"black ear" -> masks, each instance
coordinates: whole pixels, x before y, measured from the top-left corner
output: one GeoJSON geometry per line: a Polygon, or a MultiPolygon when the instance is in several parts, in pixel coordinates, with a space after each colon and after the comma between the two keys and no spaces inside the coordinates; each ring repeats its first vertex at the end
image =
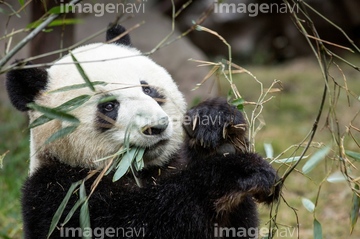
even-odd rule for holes
{"type": "MultiPolygon", "coordinates": [[[[40,91],[45,89],[48,81],[48,75],[46,69],[36,68],[29,68],[25,69],[20,69],[9,71],[6,76],[6,86],[9,97],[11,102],[17,109],[21,111],[26,111],[30,109],[27,106],[28,103],[34,102],[35,98],[39,93],[40,91]]],[[[19,66],[21,61],[14,62],[19,66]]],[[[28,61],[25,65],[32,65],[28,61]]]]}
{"type": "MultiPolygon", "coordinates": [[[[126,31],[126,30],[123,26],[116,24],[110,24],[109,27],[111,27],[107,30],[106,37],[106,41],[109,41],[117,37],[126,31]]],[[[127,34],[122,37],[118,39],[111,43],[126,45],[131,47],[131,43],[130,36],[127,34]]]]}

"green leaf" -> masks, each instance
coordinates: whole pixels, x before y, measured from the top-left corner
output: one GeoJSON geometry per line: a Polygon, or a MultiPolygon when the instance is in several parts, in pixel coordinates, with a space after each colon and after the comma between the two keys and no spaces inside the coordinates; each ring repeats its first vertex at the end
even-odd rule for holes
{"type": "Polygon", "coordinates": [[[110,95],[108,96],[106,96],[100,99],[99,104],[100,104],[116,100],[116,96],[110,95]]]}
{"type": "Polygon", "coordinates": [[[65,221],[61,224],[62,226],[66,225],[66,224],[72,217],[75,212],[80,206],[81,205],[83,204],[85,200],[79,199],[72,208],[69,212],[64,220],[65,221]]]}
{"type": "Polygon", "coordinates": [[[75,65],[80,74],[89,88],[94,92],[95,92],[95,89],[92,83],[86,74],[78,61],[72,53],[71,51],[70,54],[75,65]]]}
{"type": "MultiPolygon", "coordinates": [[[[70,100],[59,106],[53,109],[56,111],[65,112],[73,110],[76,108],[77,108],[83,104],[91,98],[91,96],[89,95],[82,95],[80,96],[70,100]]],[[[46,116],[47,115],[42,115],[36,119],[30,124],[29,128],[34,128],[38,126],[42,125],[54,119],[54,118],[46,116]]]]}
{"type": "Polygon", "coordinates": [[[264,143],[264,147],[265,153],[267,158],[272,159],[273,157],[273,151],[274,153],[272,145],[269,143],[264,143]]]}
{"type": "Polygon", "coordinates": [[[68,126],[59,130],[50,136],[45,142],[45,144],[51,143],[52,142],[69,134],[75,131],[78,126],[79,125],[71,125],[73,126],[68,126]]]}
{"type": "Polygon", "coordinates": [[[360,161],[360,153],[355,152],[347,150],[345,152],[346,155],[358,161],[360,161]]]}
{"type": "Polygon", "coordinates": [[[231,104],[235,106],[236,106],[237,109],[241,111],[243,110],[245,101],[243,98],[240,98],[233,100],[231,104]]]}
{"type": "MultiPolygon", "coordinates": [[[[296,162],[301,159],[299,158],[302,156],[296,156],[292,157],[283,159],[279,159],[273,161],[276,163],[288,163],[296,162]]],[[[303,156],[304,159],[309,157],[307,156],[303,156]]]]}
{"type": "MultiPolygon", "coordinates": [[[[91,228],[90,219],[90,215],[88,205],[88,199],[86,193],[85,184],[84,180],[80,186],[79,194],[80,200],[84,201],[81,207],[80,212],[80,223],[81,231],[84,232],[86,228],[91,228]]],[[[91,236],[86,233],[83,233],[82,238],[85,239],[91,239],[91,236]]]]}
{"type": "Polygon", "coordinates": [[[55,110],[65,112],[67,112],[75,109],[87,102],[91,97],[90,95],[81,95],[77,97],[70,100],[55,108],[55,110]]]}
{"type": "Polygon", "coordinates": [[[44,124],[51,121],[52,120],[54,119],[52,118],[50,118],[44,115],[41,115],[41,116],[34,120],[29,126],[29,128],[34,128],[36,127],[44,124]]]}
{"type": "Polygon", "coordinates": [[[63,121],[67,121],[75,124],[79,124],[80,122],[77,118],[72,115],[66,113],[61,111],[55,110],[57,109],[50,108],[43,106],[38,105],[35,103],[30,103],[26,105],[32,109],[38,111],[42,113],[49,118],[62,120],[63,121]]]}
{"type": "MultiPolygon", "coordinates": [[[[356,193],[354,192],[353,191],[352,203],[350,215],[350,233],[351,235],[357,222],[359,216],[360,204],[360,199],[356,193]]],[[[359,185],[356,184],[355,187],[355,189],[359,191],[359,185]]]]}
{"type": "Polygon", "coordinates": [[[323,160],[329,152],[330,152],[331,148],[330,146],[326,146],[315,153],[314,154],[304,165],[302,169],[302,172],[305,174],[307,174],[313,170],[317,164],[323,160]]]}
{"type": "Polygon", "coordinates": [[[62,3],[60,6],[56,6],[52,8],[48,11],[48,13],[53,14],[60,14],[67,13],[71,12],[74,6],[73,5],[65,4],[62,3]]]}
{"type": "Polygon", "coordinates": [[[51,28],[47,29],[43,29],[42,32],[49,33],[53,31],[53,29],[51,28]]]}
{"type": "Polygon", "coordinates": [[[322,227],[320,223],[317,219],[314,219],[313,225],[314,227],[314,239],[321,239],[323,238],[322,231],[322,227]]]}
{"type": "Polygon", "coordinates": [[[305,208],[310,212],[314,212],[315,208],[315,207],[314,203],[310,200],[306,198],[302,198],[302,203],[305,208]]]}
{"type": "Polygon", "coordinates": [[[57,19],[51,22],[48,26],[49,27],[59,26],[68,25],[73,25],[81,23],[82,21],[81,19],[77,19],[77,18],[72,19],[66,18],[68,19],[57,19]]]}
{"type": "Polygon", "coordinates": [[[25,1],[26,0],[18,0],[19,3],[22,7],[24,5],[25,1]]]}
{"type": "Polygon", "coordinates": [[[125,154],[119,163],[116,168],[117,169],[113,177],[113,182],[117,181],[118,180],[123,176],[124,176],[129,169],[133,160],[135,157],[135,153],[137,152],[137,148],[132,148],[125,154]]]}
{"type": "MultiPolygon", "coordinates": [[[[51,22],[47,27],[61,26],[66,25],[72,25],[81,23],[83,21],[80,19],[75,18],[73,19],[57,19],[51,22]]],[[[38,20],[28,24],[26,27],[28,29],[33,29],[39,26],[43,21],[44,20],[38,20]]]]}
{"type": "Polygon", "coordinates": [[[72,183],[66,195],[55,213],[52,219],[47,237],[48,239],[56,227],[60,219],[67,204],[71,196],[76,188],[81,184],[82,180],[72,183]]]}
{"type": "MultiPolygon", "coordinates": [[[[52,91],[46,92],[50,94],[54,93],[63,92],[64,92],[72,90],[79,89],[83,88],[88,87],[88,84],[84,83],[82,84],[76,84],[68,86],[63,87],[52,91]]],[[[107,85],[108,83],[100,81],[96,81],[92,82],[93,87],[94,86],[97,85],[107,85]]]]}
{"type": "Polygon", "coordinates": [[[143,157],[145,150],[145,148],[139,148],[137,153],[136,156],[135,163],[136,161],[136,168],[138,171],[142,170],[144,166],[144,162],[143,157]]]}
{"type": "Polygon", "coordinates": [[[339,171],[335,171],[337,172],[332,173],[327,179],[328,182],[333,183],[343,182],[347,180],[343,173],[339,171]]]}

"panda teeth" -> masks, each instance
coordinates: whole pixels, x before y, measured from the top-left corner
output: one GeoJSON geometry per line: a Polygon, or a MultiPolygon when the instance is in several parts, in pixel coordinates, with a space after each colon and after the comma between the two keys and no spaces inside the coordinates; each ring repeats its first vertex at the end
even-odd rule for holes
{"type": "Polygon", "coordinates": [[[152,132],[151,127],[145,127],[147,128],[143,128],[142,132],[146,135],[152,135],[152,132]]]}

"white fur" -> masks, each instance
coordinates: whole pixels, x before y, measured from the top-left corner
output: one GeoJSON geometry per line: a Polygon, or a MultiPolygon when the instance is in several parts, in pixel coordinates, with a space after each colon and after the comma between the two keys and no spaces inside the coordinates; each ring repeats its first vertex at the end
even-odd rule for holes
{"type": "MultiPolygon", "coordinates": [[[[62,87],[86,83],[76,68],[70,55],[65,56],[48,69],[49,83],[46,90],[34,101],[38,104],[50,107],[55,107],[78,96],[86,94],[92,96],[89,102],[70,112],[82,122],[75,132],[48,145],[44,145],[45,140],[55,132],[63,127],[68,126],[70,123],[54,120],[31,130],[32,139],[30,173],[42,164],[41,159],[42,154],[52,155],[66,163],[74,166],[95,167],[103,167],[105,162],[97,162],[98,159],[111,155],[118,151],[123,144],[126,129],[130,130],[130,144],[142,147],[150,147],[145,154],[144,158],[147,165],[161,165],[168,160],[169,156],[178,150],[182,141],[182,131],[181,122],[186,106],[184,99],[170,75],[161,67],[135,49],[120,45],[97,43],[78,48],[72,52],[80,63],[86,74],[93,81],[103,81],[109,83],[105,85],[95,85],[96,91],[92,92],[88,87],[59,93],[47,93],[62,87]],[[120,104],[116,126],[102,133],[95,128],[97,105],[102,97],[110,94],[116,97],[120,104]],[[140,130],[147,122],[157,120],[165,116],[169,117],[169,125],[164,133],[160,135],[149,136],[142,134],[140,130]],[[165,103],[160,106],[155,100],[143,93],[140,83],[141,79],[154,87],[165,96],[165,103]],[[151,146],[163,140],[168,140],[167,144],[152,150],[151,146]]],[[[39,112],[30,112],[30,121],[40,116],[39,112]]]]}

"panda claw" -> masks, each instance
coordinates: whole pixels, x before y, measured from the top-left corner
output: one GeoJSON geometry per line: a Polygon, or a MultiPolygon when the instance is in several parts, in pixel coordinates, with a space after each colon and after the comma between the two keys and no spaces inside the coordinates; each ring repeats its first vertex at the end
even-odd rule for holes
{"type": "Polygon", "coordinates": [[[223,129],[222,133],[223,139],[226,139],[227,131],[227,129],[228,123],[225,123],[223,127],[223,129]]]}
{"type": "Polygon", "coordinates": [[[194,131],[196,127],[199,115],[197,113],[193,121],[193,125],[192,130],[194,131]]]}

